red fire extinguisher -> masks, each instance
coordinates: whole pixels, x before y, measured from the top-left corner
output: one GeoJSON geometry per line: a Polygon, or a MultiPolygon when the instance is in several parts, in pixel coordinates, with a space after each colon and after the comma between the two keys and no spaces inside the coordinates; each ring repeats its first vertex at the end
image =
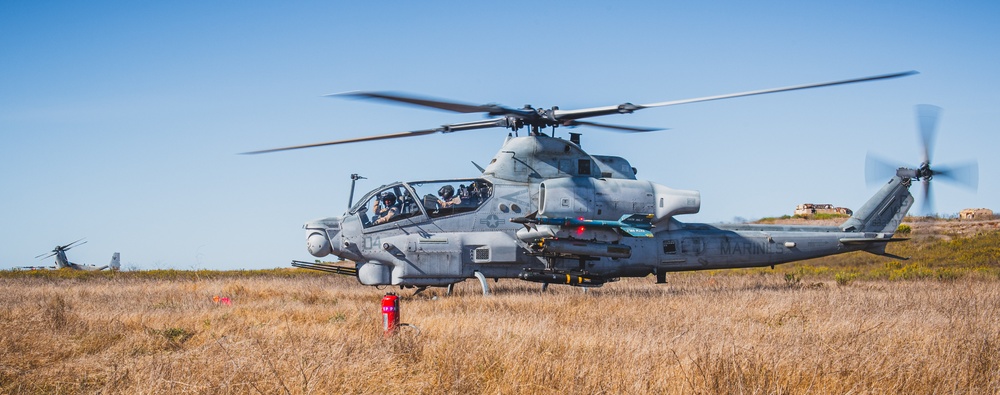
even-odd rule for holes
{"type": "Polygon", "coordinates": [[[400,325],[400,318],[399,297],[394,293],[387,293],[382,299],[382,312],[384,336],[387,337],[393,335],[396,330],[400,325]]]}

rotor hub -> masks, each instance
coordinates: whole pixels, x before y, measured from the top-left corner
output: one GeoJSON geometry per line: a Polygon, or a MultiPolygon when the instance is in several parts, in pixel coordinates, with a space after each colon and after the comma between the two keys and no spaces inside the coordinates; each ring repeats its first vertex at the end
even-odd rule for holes
{"type": "Polygon", "coordinates": [[[932,179],[934,175],[934,171],[929,167],[929,162],[923,162],[917,170],[915,179],[920,180],[928,180],[928,181],[932,179]]]}

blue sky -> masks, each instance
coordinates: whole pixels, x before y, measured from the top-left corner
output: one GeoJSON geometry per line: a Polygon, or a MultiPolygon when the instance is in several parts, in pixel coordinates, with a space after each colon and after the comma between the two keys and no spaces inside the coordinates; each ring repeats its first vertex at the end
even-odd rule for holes
{"type": "Polygon", "coordinates": [[[43,263],[32,257],[85,236],[90,242],[68,253],[74,262],[104,264],[119,250],[126,268],[226,269],[287,267],[291,259],[309,259],[300,226],[309,219],[340,215],[346,207],[351,173],[360,173],[359,194],[391,181],[477,176],[472,160],[484,165],[495,153],[507,132],[485,130],[250,156],[238,152],[369,135],[430,128],[481,117],[328,97],[324,94],[356,90],[393,90],[467,102],[572,109],[630,102],[647,103],[912,70],[922,74],[895,80],[646,110],[634,114],[599,118],[598,122],[671,128],[662,132],[630,135],[583,128],[583,147],[592,153],[624,156],[639,170],[638,177],[675,188],[700,190],[703,198],[701,213],[680,218],[687,222],[714,222],[790,214],[797,203],[814,202],[857,208],[875,191],[863,182],[866,152],[914,165],[920,160],[914,106],[925,102],[944,108],[934,159],[939,165],[977,159],[981,170],[978,194],[940,182],[935,185],[937,212],[951,215],[966,207],[1000,208],[996,151],[1000,119],[1000,4],[993,2],[632,2],[232,2],[30,2],[0,2],[0,268],[43,263]]]}

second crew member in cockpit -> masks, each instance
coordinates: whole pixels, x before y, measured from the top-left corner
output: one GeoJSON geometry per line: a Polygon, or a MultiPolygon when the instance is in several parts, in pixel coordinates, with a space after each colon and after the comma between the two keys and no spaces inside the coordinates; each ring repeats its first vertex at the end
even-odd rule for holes
{"type": "Polygon", "coordinates": [[[376,219],[375,219],[374,224],[383,224],[391,220],[399,211],[399,206],[395,194],[392,192],[385,192],[383,196],[378,200],[376,200],[373,210],[376,219]]]}
{"type": "Polygon", "coordinates": [[[440,188],[438,192],[439,197],[438,202],[440,208],[447,208],[452,207],[461,203],[461,198],[455,195],[454,188],[450,185],[445,185],[440,188]]]}

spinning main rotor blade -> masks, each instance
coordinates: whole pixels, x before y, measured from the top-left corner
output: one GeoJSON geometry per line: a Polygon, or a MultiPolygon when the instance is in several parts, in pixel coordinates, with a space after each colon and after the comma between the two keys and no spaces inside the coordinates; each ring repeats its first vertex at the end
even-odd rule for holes
{"type": "MultiPolygon", "coordinates": [[[[780,92],[815,88],[895,78],[917,74],[916,70],[844,80],[784,87],[728,94],[639,105],[627,103],[616,105],[573,110],[553,110],[553,118],[560,121],[572,120],[621,113],[630,113],[640,109],[675,105],[724,99],[780,92]]],[[[481,112],[496,115],[506,114],[521,115],[526,115],[532,112],[526,109],[515,109],[495,104],[478,105],[435,99],[423,98],[403,94],[387,92],[363,92],[359,91],[339,94],[327,95],[384,100],[440,109],[462,113],[470,113],[481,112]]]]}
{"type": "MultiPolygon", "coordinates": [[[[76,246],[73,244],[75,244],[85,239],[86,238],[82,238],[66,245],[61,247],[61,249],[68,249],[76,246]]],[[[79,244],[80,245],[87,243],[85,240],[84,242],[79,244]]]]}
{"type": "Polygon", "coordinates": [[[39,258],[44,259],[56,255],[59,251],[63,251],[67,250],[76,246],[82,245],[88,243],[86,241],[82,241],[86,238],[81,238],[66,245],[60,246],[57,245],[52,251],[37,255],[35,258],[39,258]],[[79,243],[80,241],[84,242],[79,243]]]}
{"type": "Polygon", "coordinates": [[[810,84],[760,90],[698,98],[663,102],[641,105],[642,108],[658,107],[716,100],[739,97],[749,96],[780,92],[799,90],[831,86],[895,78],[918,74],[918,71],[909,71],[866,77],[836,81],[810,84]]]}
{"type": "Polygon", "coordinates": [[[339,140],[317,143],[293,146],[241,153],[248,155],[315,147],[350,143],[368,141],[389,139],[418,136],[440,132],[445,133],[467,130],[480,129],[496,127],[507,127],[507,118],[495,118],[487,120],[446,125],[433,129],[419,130],[356,138],[339,140]]]}
{"type": "Polygon", "coordinates": [[[502,113],[507,110],[511,109],[497,105],[478,105],[447,101],[437,100],[390,92],[369,92],[355,91],[336,94],[325,95],[328,97],[334,97],[339,96],[366,99],[373,99],[390,101],[420,106],[427,107],[462,113],[475,113],[479,112],[494,113],[502,113]]]}
{"type": "Polygon", "coordinates": [[[567,111],[555,111],[555,117],[560,120],[575,119],[619,113],[629,113],[641,109],[717,100],[772,93],[807,89],[855,83],[895,78],[918,74],[918,71],[909,71],[852,79],[784,87],[712,96],[696,98],[637,105],[626,103],[619,105],[567,111]]]}
{"type": "Polygon", "coordinates": [[[664,128],[638,127],[636,126],[628,126],[605,124],[592,122],[571,120],[563,123],[562,125],[570,127],[579,126],[588,126],[609,129],[614,131],[635,132],[647,132],[668,130],[664,128]]]}
{"type": "Polygon", "coordinates": [[[903,72],[852,79],[761,90],[689,99],[637,105],[625,103],[619,105],[564,111],[554,107],[550,109],[535,109],[528,105],[521,109],[516,109],[494,104],[478,105],[385,92],[350,92],[326,96],[340,96],[367,99],[383,100],[462,113],[486,113],[490,115],[503,117],[479,121],[444,125],[437,128],[357,138],[247,152],[242,154],[256,154],[340,144],[407,137],[417,136],[440,132],[445,133],[457,131],[498,127],[510,128],[515,131],[523,127],[529,127],[534,131],[543,128],[563,126],[590,126],[629,132],[646,132],[664,129],[613,125],[578,121],[579,119],[606,115],[631,113],[640,109],[764,94],[894,78],[917,74],[916,70],[903,72]]]}
{"type": "Polygon", "coordinates": [[[271,149],[240,153],[243,155],[249,155],[291,150],[349,143],[397,138],[424,135],[442,131],[441,127],[436,129],[431,129],[396,133],[381,135],[339,140],[317,143],[284,147],[271,149]]]}

